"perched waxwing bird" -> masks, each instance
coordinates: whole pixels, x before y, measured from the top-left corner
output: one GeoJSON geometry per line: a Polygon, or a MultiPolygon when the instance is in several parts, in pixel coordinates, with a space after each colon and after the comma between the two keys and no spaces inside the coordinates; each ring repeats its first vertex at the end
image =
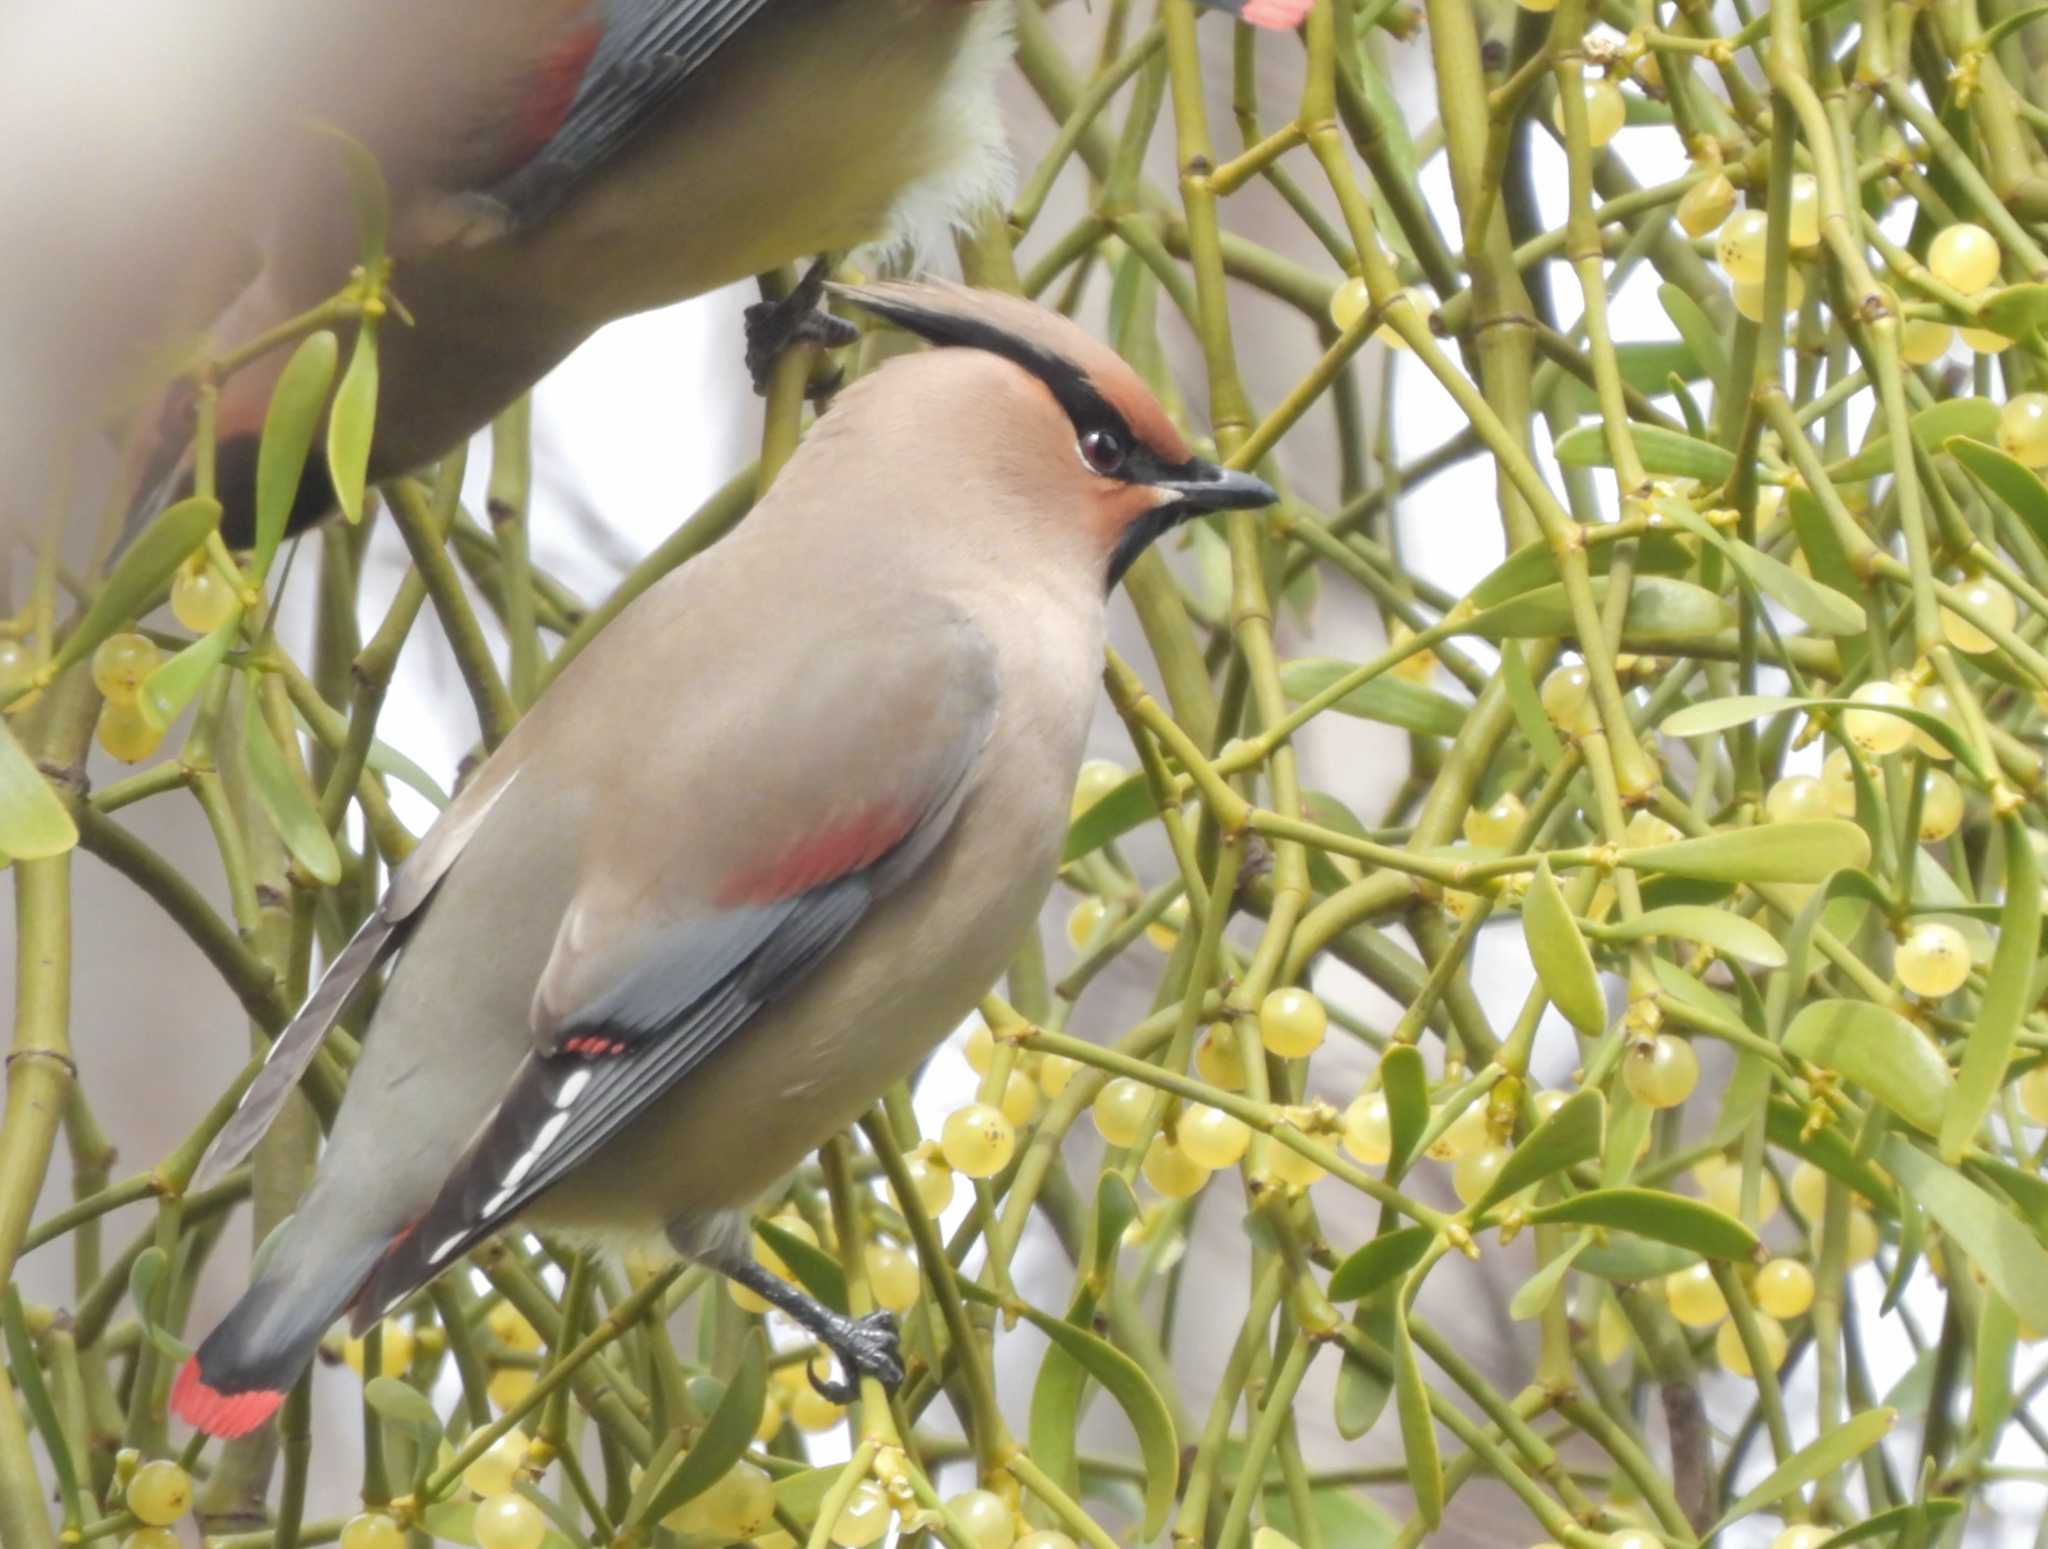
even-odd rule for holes
{"type": "Polygon", "coordinates": [[[893,359],[841,393],[736,533],[650,589],[571,662],[425,837],[292,1024],[202,1165],[203,1180],[240,1160],[293,1087],[352,988],[391,963],[316,1176],[297,1213],[271,1238],[253,1284],[176,1379],[175,1412],[214,1435],[244,1433],[270,1416],[345,1308],[363,1328],[514,1219],[586,1244],[628,1244],[657,1236],[748,1286],[810,1328],[853,1372],[901,1378],[888,1315],[853,1322],[758,1267],[748,1252],[747,1206],[915,1065],[978,1002],[1031,929],[1053,882],[1101,666],[1106,595],[1148,542],[1198,513],[1271,504],[1267,484],[1196,458],[1139,376],[1074,323],[1026,301],[954,286],[889,284],[842,293],[861,308],[939,347],[893,359]]]}
{"type": "MultiPolygon", "coordinates": [[[[370,478],[419,468],[474,433],[604,323],[760,274],[808,254],[928,246],[1002,192],[1008,167],[995,87],[1009,57],[1009,0],[360,0],[290,12],[309,16],[307,109],[363,142],[379,159],[391,192],[393,288],[413,322],[391,319],[380,331],[381,373],[370,478]]],[[[214,347],[232,349],[303,313],[339,288],[355,260],[359,237],[328,146],[287,161],[262,271],[213,328],[214,347]]],[[[277,350],[233,375],[220,388],[216,482],[231,546],[251,538],[257,439],[286,352],[277,350]]],[[[137,470],[137,519],[191,487],[192,393],[174,390],[164,400],[137,470]]],[[[758,377],[781,343],[820,330],[814,288],[749,314],[749,360],[758,377]]],[[[332,510],[333,490],[317,450],[288,520],[294,532],[332,510]]],[[[1296,26],[1310,0],[1204,0],[1270,29],[1296,26]]]]}

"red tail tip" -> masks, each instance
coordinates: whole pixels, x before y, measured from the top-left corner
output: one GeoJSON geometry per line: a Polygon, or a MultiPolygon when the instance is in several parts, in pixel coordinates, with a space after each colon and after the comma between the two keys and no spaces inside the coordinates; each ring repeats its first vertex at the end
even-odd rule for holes
{"type": "Polygon", "coordinates": [[[180,1418],[209,1435],[222,1438],[240,1437],[265,1423],[280,1406],[285,1396],[281,1391],[257,1390],[239,1393],[223,1393],[209,1386],[201,1377],[196,1356],[188,1358],[176,1378],[170,1396],[171,1409],[180,1418]]]}
{"type": "Polygon", "coordinates": [[[1312,7],[1310,0],[1247,0],[1240,13],[1245,21],[1255,26],[1275,30],[1290,31],[1297,27],[1312,7]]]}

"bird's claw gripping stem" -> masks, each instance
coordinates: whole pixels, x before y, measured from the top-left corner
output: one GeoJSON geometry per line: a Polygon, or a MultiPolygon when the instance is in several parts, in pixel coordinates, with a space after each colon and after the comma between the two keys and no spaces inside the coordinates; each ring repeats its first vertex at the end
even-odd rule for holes
{"type": "Polygon", "coordinates": [[[905,1379],[897,1320],[891,1312],[879,1311],[857,1320],[830,1309],[748,1257],[719,1264],[723,1273],[792,1317],[835,1353],[849,1374],[845,1379],[820,1378],[814,1370],[807,1373],[814,1388],[833,1403],[846,1404],[858,1396],[858,1378],[871,1375],[893,1392],[905,1379]]]}
{"type": "MultiPolygon", "coordinates": [[[[814,343],[824,349],[844,348],[858,337],[857,328],[820,308],[828,266],[823,259],[812,264],[796,287],[780,301],[755,303],[744,310],[745,360],[756,392],[764,395],[776,360],[787,350],[798,343],[814,343]]],[[[810,389],[813,397],[829,391],[838,384],[835,377],[810,389]]]]}

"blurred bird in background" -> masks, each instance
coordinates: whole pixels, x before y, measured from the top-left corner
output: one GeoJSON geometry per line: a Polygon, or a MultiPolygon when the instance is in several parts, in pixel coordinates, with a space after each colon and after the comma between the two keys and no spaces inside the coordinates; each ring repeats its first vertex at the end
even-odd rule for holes
{"type": "MultiPolygon", "coordinates": [[[[289,13],[289,28],[263,52],[276,108],[288,110],[270,142],[257,146],[257,273],[207,330],[215,352],[251,341],[337,291],[359,249],[356,221],[334,146],[290,127],[289,118],[323,120],[376,155],[391,193],[394,288],[412,323],[385,329],[371,478],[405,472],[443,454],[487,422],[607,321],[702,293],[809,255],[866,248],[917,256],[1001,194],[1008,173],[996,83],[1009,58],[1010,0],[438,0],[354,0],[289,13]]],[[[230,545],[248,541],[257,439],[283,351],[236,373],[221,387],[217,481],[230,545]]],[[[192,392],[182,385],[147,413],[134,475],[140,516],[189,489],[192,392]]],[[[758,383],[784,344],[833,326],[813,310],[815,284],[749,314],[749,364],[758,383]]],[[[1207,0],[1267,27],[1293,27],[1308,8],[1304,0],[1207,0]]],[[[333,493],[315,462],[291,515],[294,531],[331,510],[333,493]]]]}

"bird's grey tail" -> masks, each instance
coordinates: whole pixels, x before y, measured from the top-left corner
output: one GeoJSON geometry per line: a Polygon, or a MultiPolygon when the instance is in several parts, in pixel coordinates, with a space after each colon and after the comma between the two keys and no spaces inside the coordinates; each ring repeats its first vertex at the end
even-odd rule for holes
{"type": "Polygon", "coordinates": [[[267,1422],[313,1359],[323,1334],[354,1298],[387,1245],[381,1240],[323,1252],[318,1244],[304,1245],[311,1251],[293,1252],[292,1223],[286,1224],[247,1291],[180,1370],[171,1393],[172,1411],[197,1429],[221,1438],[242,1435],[267,1422]]]}

